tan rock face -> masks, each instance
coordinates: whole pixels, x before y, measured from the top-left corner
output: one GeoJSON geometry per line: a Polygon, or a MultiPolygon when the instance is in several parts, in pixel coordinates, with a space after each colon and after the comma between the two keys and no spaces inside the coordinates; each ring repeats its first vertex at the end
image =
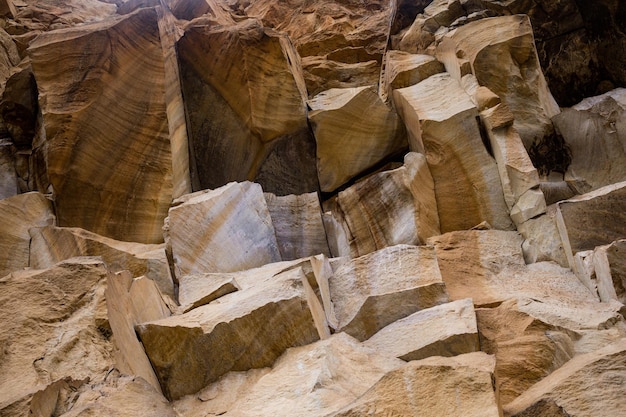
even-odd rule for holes
{"type": "Polygon", "coordinates": [[[144,9],[128,16],[96,24],[48,33],[39,37],[30,47],[29,53],[38,87],[45,135],[35,146],[38,157],[45,162],[47,177],[54,193],[59,226],[80,227],[110,238],[145,243],[158,243],[163,241],[161,228],[172,194],[171,154],[167,127],[163,58],[155,9],[144,9]],[[76,50],[85,51],[80,57],[75,54],[76,50]]]}
{"type": "Polygon", "coordinates": [[[385,54],[385,67],[383,76],[381,78],[382,85],[381,90],[387,97],[391,98],[392,90],[411,86],[435,74],[440,73],[445,71],[444,66],[432,56],[420,54],[410,54],[402,51],[390,50],[385,54]]]}
{"type": "Polygon", "coordinates": [[[605,302],[616,300],[626,305],[626,267],[624,255],[624,251],[626,251],[626,240],[619,240],[609,245],[598,247],[593,253],[593,273],[597,282],[597,289],[600,299],[605,302]]]}
{"type": "Polygon", "coordinates": [[[315,320],[324,318],[314,317],[311,299],[307,297],[306,277],[300,267],[257,283],[244,291],[237,291],[219,298],[219,302],[210,303],[182,315],[139,325],[137,330],[166,396],[172,400],[196,392],[230,371],[242,371],[270,366],[289,347],[303,345],[320,339],[315,320]],[[226,351],[222,346],[230,346],[226,351]]]}
{"type": "Polygon", "coordinates": [[[337,331],[343,331],[360,340],[365,340],[390,323],[423,309],[447,302],[448,296],[440,274],[433,248],[397,245],[354,259],[341,259],[334,267],[334,276],[329,280],[330,293],[338,323],[337,331]]]}
{"type": "Polygon", "coordinates": [[[254,180],[262,184],[265,190],[279,195],[300,194],[318,190],[315,169],[315,144],[307,125],[305,106],[303,100],[301,75],[292,58],[293,51],[288,39],[272,31],[264,29],[257,20],[247,20],[236,25],[226,27],[200,23],[188,25],[184,35],[177,44],[181,70],[180,74],[188,121],[193,186],[194,190],[219,187],[231,181],[254,180]]]}
{"type": "Polygon", "coordinates": [[[380,416],[396,415],[422,417],[431,416],[500,416],[501,412],[493,383],[495,361],[493,357],[481,352],[476,352],[449,358],[434,357],[418,361],[413,361],[394,371],[390,372],[382,378],[368,391],[353,403],[339,412],[331,415],[338,417],[356,417],[365,415],[380,416]]]}
{"type": "Polygon", "coordinates": [[[331,192],[366,170],[387,158],[406,149],[408,145],[404,128],[396,113],[383,102],[373,87],[360,87],[347,89],[333,89],[321,93],[308,102],[311,109],[309,116],[317,145],[318,169],[321,191],[331,192]],[[365,107],[368,112],[362,112],[365,107]]]}
{"type": "Polygon", "coordinates": [[[623,394],[623,379],[626,374],[626,338],[594,352],[576,357],[544,379],[536,384],[510,404],[504,407],[504,416],[528,417],[536,415],[572,416],[599,415],[619,415],[623,410],[626,403],[623,394]]]}
{"type": "Polygon", "coordinates": [[[415,245],[424,243],[428,237],[439,235],[439,220],[434,190],[435,186],[424,156],[417,153],[410,153],[405,156],[405,165],[394,170],[374,174],[339,193],[330,212],[326,214],[327,234],[331,250],[335,256],[347,256],[358,257],[386,247],[401,244],[415,245]]]}
{"type": "Polygon", "coordinates": [[[173,298],[174,294],[174,287],[166,256],[164,244],[143,244],[119,241],[101,236],[79,228],[62,228],[51,226],[37,228],[30,228],[31,239],[30,246],[30,267],[38,269],[48,268],[61,261],[78,256],[100,256],[112,272],[129,271],[133,277],[145,276],[157,283],[162,292],[173,298]]]}
{"type": "Polygon", "coordinates": [[[0,317],[0,344],[1,348],[0,375],[0,410],[26,396],[30,395],[56,380],[68,377],[76,379],[103,377],[111,363],[112,346],[97,327],[95,314],[97,305],[102,301],[101,290],[108,273],[102,261],[91,258],[76,258],[45,270],[38,270],[14,272],[0,280],[0,317]]]}
{"type": "Polygon", "coordinates": [[[231,183],[215,190],[198,192],[185,196],[174,202],[175,206],[170,209],[167,230],[167,244],[172,250],[176,273],[179,278],[187,274],[214,272],[233,272],[252,268],[281,260],[274,229],[266,201],[260,186],[246,181],[245,183],[231,183]]]}
{"type": "Polygon", "coordinates": [[[0,218],[0,276],[4,276],[12,271],[24,268],[29,266],[29,254],[30,240],[29,229],[33,227],[40,227],[54,224],[55,218],[51,202],[40,193],[32,192],[0,200],[0,210],[3,214],[0,218]]]}
{"type": "Polygon", "coordinates": [[[444,304],[419,311],[405,318],[396,321],[382,329],[362,344],[385,354],[392,355],[406,361],[420,360],[432,356],[441,356],[448,357],[480,350],[479,345],[476,317],[471,299],[466,299],[444,304]]]}
{"type": "Polygon", "coordinates": [[[468,229],[484,221],[499,229],[512,229],[512,225],[504,199],[497,166],[483,145],[476,119],[478,112],[476,107],[457,81],[448,74],[437,74],[413,86],[394,91],[394,103],[408,129],[411,149],[425,154],[434,180],[439,217],[442,232],[464,229],[468,229]]]}

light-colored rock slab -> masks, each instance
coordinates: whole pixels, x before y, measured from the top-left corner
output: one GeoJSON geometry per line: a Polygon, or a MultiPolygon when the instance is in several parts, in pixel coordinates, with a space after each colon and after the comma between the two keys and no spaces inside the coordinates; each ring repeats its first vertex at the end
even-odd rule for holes
{"type": "Polygon", "coordinates": [[[338,331],[343,331],[360,340],[366,340],[384,327],[417,311],[448,302],[448,295],[440,274],[434,249],[430,247],[420,247],[404,245],[397,245],[354,259],[340,259],[334,266],[334,275],[330,280],[330,293],[338,323],[338,331]]]}
{"type": "Polygon", "coordinates": [[[327,233],[333,255],[357,257],[390,246],[401,244],[417,245],[422,244],[430,237],[440,234],[439,220],[435,195],[435,186],[424,155],[412,152],[405,156],[403,166],[394,170],[384,171],[370,176],[339,193],[332,209],[326,216],[327,233]]]}
{"type": "Polygon", "coordinates": [[[476,320],[472,299],[464,299],[421,310],[407,317],[394,322],[379,331],[363,343],[366,346],[375,349],[384,354],[392,355],[406,361],[418,360],[433,356],[443,356],[448,357],[473,352],[480,350],[476,320]]]}
{"type": "Polygon", "coordinates": [[[154,282],[144,277],[134,280],[128,271],[123,271],[115,275],[109,275],[107,279],[107,286],[105,294],[107,306],[108,320],[115,339],[115,343],[119,351],[116,360],[116,367],[126,374],[139,376],[149,383],[152,387],[160,393],[161,389],[155,373],[145,352],[143,347],[139,341],[135,332],[134,326],[146,322],[161,319],[169,316],[170,312],[166,306],[154,282]]]}
{"type": "Polygon", "coordinates": [[[317,330],[324,321],[314,303],[317,299],[311,289],[301,267],[256,281],[254,286],[226,295],[211,303],[192,310],[187,313],[137,326],[138,333],[166,396],[172,401],[196,392],[230,371],[242,371],[270,366],[287,348],[311,343],[321,337],[317,330]]]}
{"type": "Polygon", "coordinates": [[[385,58],[384,74],[381,80],[381,90],[386,95],[382,98],[391,98],[391,94],[394,89],[404,88],[416,84],[432,75],[446,71],[443,64],[436,60],[433,56],[420,54],[411,54],[396,50],[391,50],[386,53],[385,58]]]}
{"type": "Polygon", "coordinates": [[[12,271],[24,268],[29,266],[30,228],[52,225],[56,222],[51,201],[38,192],[31,192],[0,200],[0,242],[0,277],[12,271]]]}
{"type": "Polygon", "coordinates": [[[480,231],[474,230],[453,232],[429,239],[428,243],[435,246],[441,274],[452,300],[472,298],[476,306],[486,306],[493,305],[513,297],[532,298],[546,302],[552,301],[574,306],[586,302],[598,302],[597,298],[589,291],[571,271],[551,262],[542,262],[526,265],[522,253],[522,237],[516,232],[490,230],[480,231]]]}
{"type": "Polygon", "coordinates": [[[626,406],[626,398],[624,394],[624,380],[626,376],[626,338],[599,350],[574,358],[547,377],[533,386],[512,402],[504,407],[504,415],[508,417],[553,416],[567,416],[576,417],[602,415],[621,415],[626,406]]]}
{"type": "Polygon", "coordinates": [[[557,203],[557,211],[556,215],[557,225],[571,269],[575,265],[573,256],[576,252],[593,249],[597,246],[608,244],[626,236],[626,181],[607,186],[577,197],[557,203]]]}
{"type": "Polygon", "coordinates": [[[519,225],[546,212],[546,204],[543,192],[539,188],[527,190],[524,194],[522,194],[519,198],[511,210],[510,214],[511,218],[516,225],[519,225]]]}
{"type": "Polygon", "coordinates": [[[546,261],[553,261],[564,267],[569,266],[556,223],[556,208],[554,205],[547,207],[547,213],[527,221],[517,226],[518,230],[525,239],[522,245],[523,252],[526,263],[532,263],[546,261]]]}
{"type": "Polygon", "coordinates": [[[607,302],[611,300],[616,300],[626,305],[626,240],[619,240],[609,245],[599,247],[595,249],[593,256],[593,264],[599,297],[602,301],[607,302]]]}
{"type": "Polygon", "coordinates": [[[74,258],[45,270],[17,271],[0,279],[0,356],[0,410],[11,404],[44,388],[49,384],[66,377],[78,379],[103,377],[112,363],[113,346],[96,325],[96,310],[102,299],[100,290],[104,285],[108,272],[103,262],[96,258],[74,258]]]}
{"type": "Polygon", "coordinates": [[[173,299],[174,295],[174,287],[165,251],[165,244],[147,244],[119,241],[96,234],[80,228],[63,228],[51,226],[30,229],[31,242],[30,247],[30,266],[39,269],[47,268],[63,260],[78,256],[100,256],[112,272],[130,271],[133,277],[145,276],[157,283],[161,291],[173,299]]]}
{"type": "Polygon", "coordinates": [[[209,303],[225,295],[239,290],[240,287],[232,274],[197,274],[195,275],[185,275],[179,281],[179,302],[184,313],[192,309],[209,303]]]}
{"type": "Polygon", "coordinates": [[[480,85],[487,87],[501,98],[515,116],[514,126],[527,149],[553,130],[550,118],[559,113],[560,109],[549,90],[541,69],[534,43],[533,33],[529,18],[525,14],[481,19],[462,26],[446,35],[437,49],[437,58],[446,65],[446,70],[459,79],[462,75],[461,69],[465,62],[469,62],[472,71],[480,85]]]}
{"type": "Polygon", "coordinates": [[[557,130],[564,138],[571,152],[571,161],[565,177],[582,185],[582,191],[587,192],[611,184],[626,180],[626,113],[626,89],[618,88],[602,95],[585,99],[576,105],[567,109],[553,118],[553,122],[557,130]]]}
{"type": "Polygon", "coordinates": [[[366,170],[390,156],[408,148],[404,127],[396,112],[385,104],[379,96],[374,87],[359,87],[346,89],[332,89],[321,93],[308,102],[311,109],[309,115],[317,145],[318,171],[321,191],[331,192],[366,170]]]}
{"type": "Polygon", "coordinates": [[[78,227],[115,239],[145,243],[163,243],[162,227],[172,196],[172,159],[166,113],[164,60],[158,25],[158,15],[156,9],[141,9],[134,13],[87,25],[44,33],[32,42],[28,50],[37,84],[45,134],[34,145],[35,156],[45,164],[48,183],[39,184],[39,189],[52,187],[59,226],[78,227]],[[77,49],[85,53],[76,55],[77,49]]]}
{"type": "Polygon", "coordinates": [[[504,199],[498,168],[483,144],[477,121],[478,111],[474,104],[458,82],[448,74],[437,74],[413,86],[393,91],[394,103],[408,130],[411,149],[425,154],[435,185],[435,192],[442,232],[464,229],[468,229],[484,221],[499,229],[509,229],[513,228],[504,199]]]}
{"type": "Polygon", "coordinates": [[[271,370],[256,380],[255,374],[250,375],[253,385],[237,393],[236,399],[231,399],[234,382],[242,378],[241,374],[232,373],[203,390],[194,398],[190,396],[175,403],[178,410],[184,407],[185,415],[190,417],[203,416],[209,413],[244,416],[270,417],[289,416],[312,417],[324,416],[339,410],[362,395],[386,373],[402,366],[403,362],[362,346],[356,340],[344,333],[339,333],[328,339],[305,346],[287,350],[277,361],[271,370]]]}
{"type": "Polygon", "coordinates": [[[482,352],[474,352],[450,358],[434,357],[408,363],[401,368],[390,372],[356,401],[339,412],[331,415],[335,417],[349,417],[370,416],[379,417],[390,416],[433,417],[437,416],[464,417],[500,417],[501,413],[495,383],[495,358],[482,352]]]}
{"type": "Polygon", "coordinates": [[[172,250],[176,275],[180,277],[189,274],[216,272],[232,272],[256,267],[281,260],[280,254],[270,214],[260,185],[248,182],[242,183],[230,183],[217,189],[198,192],[184,196],[174,202],[175,206],[170,209],[166,229],[167,241],[172,250]]]}
{"type": "Polygon", "coordinates": [[[317,193],[311,193],[299,195],[277,196],[270,193],[265,193],[265,198],[275,232],[278,246],[282,260],[293,260],[319,254],[329,255],[329,250],[322,218],[321,207],[317,193]]]}

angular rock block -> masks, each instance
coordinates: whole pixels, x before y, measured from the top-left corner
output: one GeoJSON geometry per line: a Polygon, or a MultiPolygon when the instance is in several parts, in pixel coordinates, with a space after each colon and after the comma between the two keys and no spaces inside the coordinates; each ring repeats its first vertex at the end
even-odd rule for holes
{"type": "Polygon", "coordinates": [[[11,75],[11,69],[19,64],[21,59],[16,45],[11,36],[2,27],[0,30],[0,44],[2,47],[0,54],[0,85],[4,85],[6,81],[11,75]]]}
{"type": "Polygon", "coordinates": [[[608,302],[611,300],[616,300],[626,305],[626,240],[619,240],[609,245],[603,246],[596,248],[593,254],[593,264],[595,275],[597,282],[597,289],[600,299],[604,302],[608,302]]]}
{"type": "Polygon", "coordinates": [[[560,109],[549,90],[541,69],[534,43],[533,33],[529,18],[524,15],[514,15],[481,19],[459,27],[445,36],[437,49],[437,58],[446,65],[446,70],[459,79],[462,75],[461,69],[465,62],[469,63],[472,72],[476,77],[480,85],[488,88],[500,97],[509,108],[515,117],[513,125],[519,134],[526,149],[530,149],[533,144],[552,132],[553,128],[550,118],[559,113],[560,109]]]}
{"type": "Polygon", "coordinates": [[[522,253],[522,237],[516,232],[489,230],[482,231],[475,230],[453,232],[428,239],[428,243],[435,246],[438,264],[451,300],[472,298],[476,306],[490,306],[515,297],[531,298],[545,302],[557,301],[565,305],[579,305],[585,302],[597,303],[597,299],[580,281],[572,272],[551,262],[542,262],[526,265],[522,253]]]}
{"type": "Polygon", "coordinates": [[[626,399],[624,395],[624,378],[626,378],[626,338],[620,341],[593,352],[575,357],[553,373],[536,384],[503,408],[504,415],[508,417],[553,416],[569,416],[576,417],[602,415],[621,415],[626,405],[626,399]]]}
{"type": "Polygon", "coordinates": [[[394,170],[381,172],[370,176],[339,193],[330,212],[325,214],[329,244],[333,255],[356,257],[390,246],[401,244],[419,245],[424,243],[426,239],[440,233],[439,220],[435,195],[435,186],[424,156],[417,153],[410,153],[405,156],[405,165],[394,170]]]}
{"type": "Polygon", "coordinates": [[[406,361],[420,360],[432,356],[440,356],[449,357],[467,353],[475,352],[480,350],[476,320],[472,299],[464,299],[440,305],[419,311],[405,318],[396,321],[385,327],[363,343],[367,347],[374,349],[384,354],[392,355],[406,361]]]}
{"type": "Polygon", "coordinates": [[[448,302],[448,295],[440,274],[434,249],[430,247],[420,247],[404,245],[397,245],[354,259],[341,259],[333,266],[334,274],[329,282],[330,293],[338,323],[337,331],[343,331],[362,341],[367,339],[386,326],[417,311],[448,302]]]}
{"type": "Polygon", "coordinates": [[[247,20],[234,25],[223,26],[202,22],[188,26],[183,37],[177,43],[181,81],[188,124],[193,190],[216,188],[232,181],[253,180],[262,184],[265,191],[280,195],[312,192],[318,189],[315,161],[315,142],[308,127],[302,90],[303,82],[300,69],[295,66],[296,62],[289,57],[294,54],[287,38],[273,31],[264,29],[257,20],[247,20]]]}
{"type": "Polygon", "coordinates": [[[482,352],[475,352],[448,358],[436,357],[410,362],[398,369],[390,372],[382,378],[369,390],[357,400],[339,412],[331,415],[335,417],[348,417],[371,416],[375,417],[396,416],[433,417],[437,416],[490,417],[498,417],[502,415],[494,382],[495,378],[495,358],[482,352]]]}
{"type": "Polygon", "coordinates": [[[127,374],[141,377],[160,393],[160,386],[157,378],[143,347],[139,341],[135,332],[134,326],[146,322],[168,317],[170,313],[153,281],[151,281],[144,277],[134,280],[131,274],[126,270],[115,275],[111,274],[107,278],[107,287],[105,293],[109,323],[114,336],[115,343],[120,352],[117,356],[116,365],[118,369],[127,374]]]}
{"type": "Polygon", "coordinates": [[[540,215],[546,213],[546,209],[547,209],[544,195],[542,191],[538,188],[534,189],[531,189],[527,191],[520,197],[512,208],[510,214],[511,218],[516,225],[520,225],[527,221],[540,215]]]}
{"type": "Polygon", "coordinates": [[[195,308],[209,303],[227,294],[237,291],[241,289],[233,274],[199,274],[195,275],[186,275],[179,279],[179,301],[184,313],[195,308]]]}
{"type": "Polygon", "coordinates": [[[96,309],[102,299],[102,292],[108,273],[103,261],[93,258],[75,258],[45,270],[34,270],[14,272],[0,280],[0,351],[2,355],[2,377],[0,381],[0,410],[11,404],[40,390],[57,380],[67,377],[75,379],[96,379],[104,377],[112,362],[112,345],[96,325],[96,309]]]}
{"type": "Polygon", "coordinates": [[[384,98],[391,98],[391,94],[394,89],[404,88],[418,83],[434,74],[441,73],[445,71],[444,65],[430,55],[416,54],[410,54],[405,52],[394,50],[389,50],[385,56],[385,64],[383,77],[381,77],[382,84],[381,91],[385,94],[384,98]]]}
{"type": "Polygon", "coordinates": [[[12,18],[12,19],[16,17],[17,13],[17,11],[13,3],[13,0],[0,0],[0,15],[2,16],[6,16],[12,18]]]}
{"type": "Polygon", "coordinates": [[[182,411],[191,410],[198,415],[228,414],[246,416],[269,417],[284,417],[293,416],[312,417],[325,416],[338,411],[362,395],[383,376],[387,373],[402,366],[403,362],[362,346],[360,343],[345,333],[338,333],[325,340],[305,346],[289,349],[277,361],[271,369],[266,369],[262,375],[257,375],[264,370],[257,370],[244,373],[229,373],[219,381],[209,386],[194,397],[189,396],[176,402],[176,409],[182,411]]]}
{"type": "Polygon", "coordinates": [[[568,361],[574,356],[574,333],[547,323],[537,316],[524,311],[524,304],[529,304],[531,300],[513,299],[504,302],[496,308],[484,308],[476,310],[481,348],[484,352],[496,355],[496,371],[499,382],[500,398],[503,405],[509,403],[522,393],[568,361]]]}
{"type": "Polygon", "coordinates": [[[298,195],[278,196],[266,192],[265,197],[270,215],[273,224],[280,253],[283,260],[293,260],[319,254],[329,255],[329,250],[323,223],[320,203],[317,193],[313,193],[298,195]]]}
{"type": "Polygon", "coordinates": [[[261,186],[255,183],[245,182],[228,184],[215,190],[201,191],[184,196],[174,201],[174,206],[170,209],[165,229],[167,243],[173,253],[174,267],[178,278],[188,274],[241,271],[281,260],[274,229],[261,186]]]}
{"type": "Polygon", "coordinates": [[[166,397],[172,400],[194,393],[231,371],[246,371],[250,369],[268,367],[289,347],[304,345],[319,339],[319,323],[324,321],[313,302],[317,300],[311,289],[301,268],[297,268],[263,279],[258,279],[253,286],[221,297],[219,301],[196,308],[185,314],[139,325],[137,330],[166,397]]]}
{"type": "Polygon", "coordinates": [[[557,211],[556,215],[557,225],[568,261],[571,268],[575,265],[573,256],[576,252],[593,249],[597,246],[605,245],[626,236],[626,181],[607,186],[577,197],[557,203],[557,211]]]}
{"type": "MultiPolygon", "coordinates": [[[[47,177],[54,194],[59,226],[78,227],[118,240],[152,243],[163,243],[162,227],[172,196],[172,161],[166,110],[163,53],[155,9],[142,9],[132,14],[70,29],[48,32],[38,37],[28,50],[38,88],[45,138],[35,144],[35,156],[45,164],[47,177]]],[[[40,184],[40,189],[46,189],[49,184],[40,184]]]]}
{"type": "Polygon", "coordinates": [[[12,271],[24,268],[29,266],[29,256],[30,240],[29,229],[35,227],[41,227],[55,224],[55,219],[52,202],[36,191],[30,193],[22,194],[0,200],[0,235],[0,277],[12,271]]]}
{"type": "Polygon", "coordinates": [[[566,179],[579,185],[581,194],[604,186],[626,180],[626,121],[626,89],[619,88],[599,96],[587,98],[570,108],[566,109],[552,119],[556,129],[563,137],[571,153],[571,162],[565,175],[566,179]]]}
{"type": "Polygon", "coordinates": [[[503,196],[502,186],[496,163],[487,151],[482,141],[477,121],[478,111],[474,104],[458,82],[448,74],[437,74],[411,87],[395,90],[393,94],[394,103],[408,130],[412,150],[425,153],[435,185],[435,191],[442,233],[471,228],[484,221],[498,229],[509,229],[513,228],[503,196]]]}
{"type": "Polygon", "coordinates": [[[101,236],[79,228],[63,228],[51,226],[37,228],[30,228],[31,239],[30,248],[30,266],[39,269],[47,268],[61,261],[78,256],[100,256],[112,272],[129,271],[133,277],[145,276],[157,283],[161,291],[174,299],[174,286],[167,259],[164,244],[145,244],[119,241],[101,236]]]}
{"type": "Polygon", "coordinates": [[[549,206],[544,214],[518,225],[518,231],[525,239],[522,246],[525,261],[527,264],[545,261],[553,261],[564,267],[569,266],[556,223],[556,206],[549,206]]]}
{"type": "Polygon", "coordinates": [[[331,89],[319,94],[308,102],[311,109],[309,116],[317,144],[318,172],[321,190],[330,193],[383,160],[406,149],[408,145],[404,128],[396,112],[385,104],[379,96],[374,87],[359,87],[344,89],[331,89]]]}

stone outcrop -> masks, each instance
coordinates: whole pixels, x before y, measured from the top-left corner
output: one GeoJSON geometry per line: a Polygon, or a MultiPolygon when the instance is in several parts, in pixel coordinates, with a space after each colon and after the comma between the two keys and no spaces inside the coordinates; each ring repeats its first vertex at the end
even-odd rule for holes
{"type": "MultiPolygon", "coordinates": [[[[609,302],[613,299],[626,305],[626,265],[624,262],[624,252],[626,249],[626,240],[621,239],[608,245],[596,247],[594,251],[583,251],[576,254],[577,255],[588,253],[587,257],[589,264],[586,268],[579,263],[580,258],[576,257],[575,269],[580,279],[591,289],[596,290],[600,299],[604,302],[609,302]]],[[[583,256],[583,265],[586,263],[583,256]]]]}
{"type": "Polygon", "coordinates": [[[484,147],[477,122],[478,110],[458,82],[448,73],[435,75],[413,86],[393,91],[394,103],[408,129],[411,149],[425,154],[434,181],[441,231],[446,232],[471,228],[484,221],[499,229],[511,229],[512,225],[504,199],[497,166],[484,147]],[[464,204],[458,204],[459,198],[464,204]]]}
{"type": "Polygon", "coordinates": [[[165,87],[163,57],[155,9],[142,9],[130,15],[84,26],[41,34],[30,46],[29,53],[38,88],[45,136],[37,139],[34,146],[38,159],[44,161],[47,183],[38,185],[42,190],[51,186],[55,200],[56,213],[59,226],[78,227],[115,239],[145,243],[159,243],[163,241],[161,229],[172,195],[172,166],[164,91],[165,87]],[[77,49],[85,52],[77,56],[77,49]]]}
{"type": "Polygon", "coordinates": [[[40,193],[32,192],[0,200],[0,210],[2,214],[0,218],[0,277],[12,271],[24,268],[30,265],[29,259],[30,241],[29,229],[33,227],[40,227],[54,224],[55,218],[51,202],[40,193]]]}
{"type": "Polygon", "coordinates": [[[495,359],[491,356],[481,352],[476,352],[449,358],[435,357],[411,362],[396,370],[390,372],[382,378],[368,391],[353,403],[331,416],[338,417],[354,417],[368,415],[379,417],[391,415],[414,416],[451,416],[494,417],[502,415],[498,401],[496,389],[493,384],[495,359]]]}
{"type": "Polygon", "coordinates": [[[393,155],[405,150],[408,146],[403,125],[395,112],[384,103],[373,87],[357,87],[346,89],[332,89],[321,93],[307,102],[311,109],[309,116],[317,145],[318,171],[321,190],[325,192],[332,192],[358,175],[393,155]],[[362,112],[365,107],[368,112],[362,112]]]}
{"type": "Polygon", "coordinates": [[[362,344],[366,346],[377,350],[383,353],[392,355],[406,361],[418,360],[433,356],[452,356],[479,351],[479,344],[476,317],[471,299],[465,299],[421,310],[405,318],[396,321],[382,329],[362,344]]]}
{"type": "Polygon", "coordinates": [[[408,87],[418,83],[434,74],[445,72],[444,66],[433,56],[421,54],[410,54],[402,51],[390,50],[385,54],[385,63],[384,72],[381,78],[381,95],[390,98],[393,90],[408,87]]]}
{"type": "Polygon", "coordinates": [[[268,263],[280,261],[281,257],[269,211],[261,187],[257,184],[245,182],[243,183],[230,183],[215,190],[201,191],[184,196],[174,201],[174,206],[170,209],[166,228],[167,244],[171,249],[176,275],[181,277],[187,274],[217,272],[233,272],[257,267],[268,263]]]}
{"type": "Polygon", "coordinates": [[[440,274],[434,249],[430,247],[419,247],[404,245],[397,245],[351,260],[340,260],[333,266],[334,274],[329,281],[330,293],[338,323],[337,331],[343,331],[360,340],[367,339],[386,326],[419,310],[425,309],[448,301],[448,295],[440,274]]]}
{"type": "Polygon", "coordinates": [[[434,190],[435,186],[424,156],[414,152],[406,154],[404,166],[395,169],[374,174],[338,193],[336,199],[329,205],[331,210],[325,213],[326,230],[331,252],[336,256],[345,256],[358,257],[386,247],[401,244],[417,245],[425,243],[426,239],[440,233],[439,219],[434,190]]]}

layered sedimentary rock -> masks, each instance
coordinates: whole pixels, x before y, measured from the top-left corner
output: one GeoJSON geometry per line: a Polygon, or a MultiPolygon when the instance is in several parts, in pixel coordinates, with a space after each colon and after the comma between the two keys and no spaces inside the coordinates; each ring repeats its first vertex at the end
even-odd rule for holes
{"type": "Polygon", "coordinates": [[[338,413],[331,415],[335,417],[354,417],[368,415],[379,417],[394,415],[421,417],[448,416],[496,417],[501,415],[494,379],[495,358],[482,352],[476,352],[449,358],[435,357],[417,361],[413,361],[394,371],[389,372],[361,397],[338,413]]]}
{"type": "Polygon", "coordinates": [[[2,355],[0,386],[0,410],[21,399],[35,393],[54,381],[67,377],[78,379],[103,377],[110,365],[113,347],[96,324],[97,305],[102,302],[102,290],[108,273],[104,264],[99,260],[91,258],[75,258],[45,270],[17,271],[0,280],[0,324],[0,343],[2,355]]]}
{"type": "Polygon", "coordinates": [[[219,381],[209,386],[194,399],[188,397],[176,402],[176,408],[185,412],[185,416],[194,417],[208,413],[259,416],[291,416],[316,417],[322,415],[328,415],[339,410],[363,394],[383,376],[388,372],[402,366],[403,362],[362,346],[354,339],[344,333],[339,333],[326,340],[316,342],[307,346],[289,349],[273,366],[257,379],[258,370],[245,373],[230,373],[219,381]]]}
{"type": "Polygon", "coordinates": [[[216,188],[232,181],[254,180],[262,184],[265,191],[280,195],[312,192],[318,189],[315,165],[315,143],[307,124],[300,71],[289,40],[275,32],[265,29],[257,20],[247,20],[232,26],[214,26],[205,21],[188,24],[184,35],[177,43],[181,81],[188,123],[193,190],[216,188]]]}
{"type": "MultiPolygon", "coordinates": [[[[38,139],[35,147],[39,159],[45,162],[45,172],[54,193],[59,226],[80,227],[114,239],[157,244],[163,240],[161,228],[172,196],[171,157],[164,94],[165,86],[162,50],[157,22],[157,12],[153,9],[142,9],[130,15],[95,24],[46,33],[32,43],[29,52],[39,92],[45,137],[38,139]]],[[[49,184],[39,184],[44,190],[49,184]]]]}
{"type": "Polygon", "coordinates": [[[297,268],[263,281],[256,282],[254,286],[242,291],[237,291],[220,298],[220,303],[212,303],[196,308],[185,314],[139,325],[138,333],[166,396],[172,400],[196,392],[229,371],[242,371],[270,366],[289,347],[307,344],[320,338],[315,322],[324,318],[317,316],[308,291],[312,291],[301,268],[297,268]],[[221,349],[223,345],[229,346],[228,350],[221,349]]]}
{"type": "Polygon", "coordinates": [[[385,54],[385,66],[383,75],[381,78],[381,93],[390,98],[392,90],[411,86],[435,74],[440,73],[445,71],[444,66],[432,56],[421,54],[410,54],[402,51],[390,50],[385,54]]]}
{"type": "Polygon", "coordinates": [[[476,317],[471,299],[466,299],[444,304],[419,311],[405,318],[396,321],[382,329],[366,341],[363,345],[377,350],[382,353],[392,355],[406,361],[418,360],[433,356],[452,356],[479,351],[479,344],[476,317]]]}
{"type": "Polygon", "coordinates": [[[158,284],[161,291],[169,296],[174,298],[174,287],[165,251],[165,246],[161,244],[143,244],[119,241],[101,236],[79,228],[63,228],[52,226],[37,228],[31,228],[29,232],[31,237],[30,246],[30,267],[40,269],[47,268],[63,260],[79,256],[101,256],[112,272],[129,271],[133,277],[145,276],[158,284]]]}
{"type": "MultiPolygon", "coordinates": [[[[598,294],[601,300],[605,302],[616,300],[626,305],[626,265],[624,255],[626,248],[626,240],[618,240],[609,245],[597,247],[593,252],[592,257],[592,266],[593,272],[589,274],[594,276],[597,287],[598,294]]],[[[577,264],[577,273],[579,268],[577,264]]]]}
{"type": "Polygon", "coordinates": [[[358,175],[389,157],[406,149],[408,145],[403,125],[395,112],[384,103],[377,93],[374,87],[358,87],[346,89],[332,89],[319,94],[308,102],[311,109],[309,116],[317,143],[318,172],[321,190],[327,192],[332,192],[358,175]],[[366,108],[367,112],[362,111],[366,108]]]}
{"type": "Polygon", "coordinates": [[[518,230],[525,239],[522,245],[523,252],[526,263],[532,263],[544,261],[553,261],[564,267],[569,266],[560,235],[556,223],[556,207],[553,205],[546,208],[546,214],[537,217],[529,220],[518,226],[518,230]]]}
{"type": "Polygon", "coordinates": [[[233,274],[197,274],[193,275],[185,275],[179,279],[179,302],[185,313],[192,309],[209,303],[227,294],[237,291],[241,289],[233,274]]]}
{"type": "Polygon", "coordinates": [[[570,416],[574,417],[590,415],[618,415],[623,412],[626,401],[623,395],[623,381],[626,374],[626,338],[597,351],[576,357],[544,379],[533,386],[511,403],[504,407],[504,415],[521,417],[541,415],[570,416]]]}
{"type": "Polygon", "coordinates": [[[325,213],[326,230],[331,251],[336,256],[346,256],[357,257],[390,246],[401,244],[417,245],[425,243],[426,239],[440,233],[439,219],[435,194],[435,186],[424,156],[413,152],[406,155],[404,166],[388,171],[373,174],[338,194],[329,212],[325,213]]]}
{"type": "Polygon", "coordinates": [[[477,121],[478,110],[457,80],[447,74],[437,74],[413,86],[394,91],[394,103],[409,131],[409,139],[412,150],[425,153],[434,182],[441,231],[445,232],[470,228],[484,221],[499,229],[512,229],[512,225],[503,196],[502,188],[496,164],[483,145],[477,121]]]}
{"type": "Polygon", "coordinates": [[[404,245],[397,245],[354,259],[341,259],[334,267],[334,274],[330,280],[330,293],[338,323],[337,331],[343,331],[360,340],[365,340],[389,324],[413,313],[448,301],[448,295],[440,274],[434,249],[430,247],[420,247],[404,245]]]}
{"type": "Polygon", "coordinates": [[[280,261],[281,257],[269,211],[261,187],[257,184],[246,182],[228,184],[215,190],[202,191],[184,196],[174,201],[174,206],[170,209],[166,229],[168,245],[172,251],[176,276],[181,277],[187,274],[215,272],[233,272],[257,267],[268,263],[280,261]]]}
{"type": "Polygon", "coordinates": [[[282,260],[292,260],[320,254],[329,255],[329,250],[322,218],[320,203],[316,193],[311,193],[299,195],[278,196],[266,192],[265,197],[275,233],[278,246],[282,260]]]}
{"type": "Polygon", "coordinates": [[[0,210],[2,214],[0,218],[0,276],[3,276],[14,270],[25,268],[30,265],[29,256],[30,240],[29,229],[35,227],[41,227],[54,224],[55,218],[51,202],[43,194],[32,192],[7,198],[0,201],[0,210]]]}

